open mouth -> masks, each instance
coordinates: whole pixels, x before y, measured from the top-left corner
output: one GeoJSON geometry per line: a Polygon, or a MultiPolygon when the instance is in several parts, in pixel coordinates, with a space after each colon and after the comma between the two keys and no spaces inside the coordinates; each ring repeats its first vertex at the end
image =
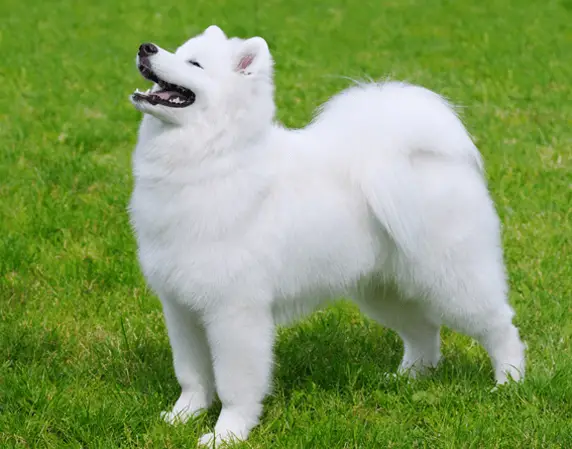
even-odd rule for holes
{"type": "Polygon", "coordinates": [[[163,81],[148,67],[141,63],[138,67],[143,77],[157,84],[161,89],[152,92],[150,89],[145,92],[141,92],[137,89],[132,97],[134,101],[139,101],[146,102],[152,105],[161,105],[169,107],[180,108],[189,106],[195,102],[195,93],[189,89],[163,81]]]}

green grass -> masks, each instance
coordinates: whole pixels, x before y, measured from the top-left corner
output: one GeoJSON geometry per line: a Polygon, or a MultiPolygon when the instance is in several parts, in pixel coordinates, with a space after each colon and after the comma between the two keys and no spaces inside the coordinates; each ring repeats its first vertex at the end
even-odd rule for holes
{"type": "Polygon", "coordinates": [[[163,1],[35,2],[1,0],[0,13],[0,448],[192,448],[200,435],[215,423],[217,409],[187,426],[171,427],[159,420],[159,412],[173,404],[179,392],[171,365],[170,350],[158,302],[146,288],[138,269],[125,207],[131,190],[130,158],[140,117],[126,99],[135,87],[144,86],[133,65],[138,43],[151,40],[170,49],[215,22],[230,35],[266,37],[276,60],[278,117],[291,127],[305,125],[315,107],[348,83],[339,76],[403,79],[433,88],[464,107],[463,116],[485,157],[490,186],[504,225],[504,240],[517,322],[528,345],[528,376],[524,384],[493,391],[491,366],[483,350],[467,338],[444,331],[444,362],[433,376],[413,382],[384,375],[395,370],[403,350],[396,335],[362,318],[352,306],[339,305],[281,332],[276,347],[275,391],[267,400],[263,421],[243,448],[572,448],[572,160],[572,2],[547,0],[428,1],[270,0],[263,2],[232,0],[163,1]]]}

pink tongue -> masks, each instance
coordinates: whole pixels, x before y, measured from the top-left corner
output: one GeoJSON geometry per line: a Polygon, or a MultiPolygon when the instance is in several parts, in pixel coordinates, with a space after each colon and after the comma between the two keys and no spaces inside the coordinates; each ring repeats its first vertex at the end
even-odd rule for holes
{"type": "Polygon", "coordinates": [[[164,100],[169,100],[170,97],[177,94],[175,93],[177,92],[167,91],[159,91],[154,93],[154,94],[164,100]]]}

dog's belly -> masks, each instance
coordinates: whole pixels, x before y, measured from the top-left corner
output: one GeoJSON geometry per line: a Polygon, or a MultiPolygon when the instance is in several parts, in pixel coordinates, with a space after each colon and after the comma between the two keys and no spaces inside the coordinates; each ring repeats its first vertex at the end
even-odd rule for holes
{"type": "Polygon", "coordinates": [[[290,298],[286,301],[277,300],[273,304],[272,310],[275,324],[280,325],[288,325],[293,324],[297,321],[311,314],[317,310],[325,306],[337,298],[320,296],[318,295],[310,295],[304,297],[290,298]]]}
{"type": "Polygon", "coordinates": [[[309,314],[333,300],[352,295],[357,284],[374,273],[383,272],[392,256],[392,245],[386,233],[368,213],[365,208],[347,198],[348,202],[332,205],[324,211],[323,207],[314,218],[311,213],[305,217],[309,221],[299,220],[288,224],[289,234],[283,239],[280,255],[280,262],[272,276],[274,283],[274,316],[277,323],[284,324],[309,314]]]}
{"type": "Polygon", "coordinates": [[[365,230],[357,226],[353,230],[349,222],[339,228],[329,223],[320,229],[322,235],[307,245],[304,254],[298,254],[294,251],[284,251],[283,256],[283,267],[275,277],[275,294],[273,306],[273,313],[276,324],[289,324],[325,306],[335,300],[352,296],[359,282],[387,271],[386,267],[391,257],[392,251],[389,240],[382,230],[376,229],[365,230]],[[341,229],[346,231],[336,236],[334,234],[341,229]]]}

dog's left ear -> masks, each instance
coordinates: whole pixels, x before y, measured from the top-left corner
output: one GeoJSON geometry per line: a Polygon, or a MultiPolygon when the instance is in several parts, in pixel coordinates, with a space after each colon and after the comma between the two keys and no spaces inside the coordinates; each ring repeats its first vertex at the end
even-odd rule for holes
{"type": "Polygon", "coordinates": [[[235,61],[235,70],[236,72],[246,76],[256,75],[261,73],[270,72],[272,65],[272,60],[268,46],[265,40],[260,37],[254,37],[243,41],[237,53],[235,61]]]}
{"type": "Polygon", "coordinates": [[[205,35],[215,35],[222,38],[226,39],[226,35],[225,34],[221,28],[215,25],[210,25],[204,32],[205,35]]]}

